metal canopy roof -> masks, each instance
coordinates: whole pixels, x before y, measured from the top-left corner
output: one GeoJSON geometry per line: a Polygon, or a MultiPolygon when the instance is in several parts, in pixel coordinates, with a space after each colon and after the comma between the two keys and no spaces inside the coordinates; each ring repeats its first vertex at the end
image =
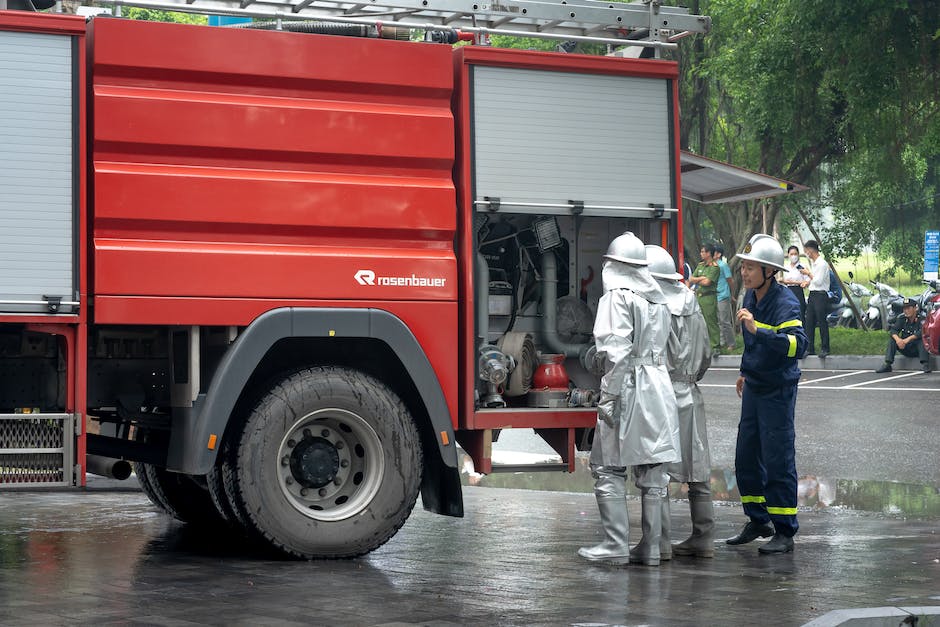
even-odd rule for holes
{"type": "Polygon", "coordinates": [[[731,202],[769,197],[793,192],[806,191],[807,187],[687,152],[682,150],[680,155],[682,190],[683,198],[705,203],[731,202]]]}

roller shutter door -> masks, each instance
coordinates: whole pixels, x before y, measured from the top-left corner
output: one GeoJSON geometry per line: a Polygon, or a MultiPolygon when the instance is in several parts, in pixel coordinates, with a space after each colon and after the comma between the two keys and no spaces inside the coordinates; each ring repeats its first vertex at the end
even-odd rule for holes
{"type": "Polygon", "coordinates": [[[64,301],[77,300],[74,266],[75,208],[73,142],[74,132],[73,53],[71,36],[8,32],[0,32],[0,312],[44,312],[49,310],[42,303],[44,296],[60,297],[64,301]]]}
{"type": "Polygon", "coordinates": [[[472,116],[474,184],[474,201],[482,201],[486,197],[498,197],[502,203],[519,204],[505,210],[514,212],[553,213],[544,206],[567,205],[570,200],[582,201],[587,207],[585,215],[640,215],[624,208],[646,208],[653,203],[669,210],[675,206],[674,166],[670,131],[672,123],[670,84],[666,79],[644,78],[476,66],[473,70],[472,116]]]}

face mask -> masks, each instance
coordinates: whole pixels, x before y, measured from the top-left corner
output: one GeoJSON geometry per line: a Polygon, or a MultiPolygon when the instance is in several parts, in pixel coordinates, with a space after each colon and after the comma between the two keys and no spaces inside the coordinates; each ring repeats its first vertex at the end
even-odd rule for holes
{"type": "Polygon", "coordinates": [[[798,263],[799,259],[799,256],[797,255],[790,255],[790,259],[791,263],[795,264],[798,263]]]}

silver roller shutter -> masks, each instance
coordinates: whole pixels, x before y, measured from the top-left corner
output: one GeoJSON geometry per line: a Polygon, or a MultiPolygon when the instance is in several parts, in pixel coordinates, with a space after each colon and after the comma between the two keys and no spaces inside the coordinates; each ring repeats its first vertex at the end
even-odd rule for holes
{"type": "Polygon", "coordinates": [[[72,38],[67,36],[11,32],[0,32],[0,312],[45,312],[49,309],[41,303],[45,295],[59,297],[64,301],[73,301],[77,297],[74,277],[73,94],[72,38]]]}
{"type": "Polygon", "coordinates": [[[674,207],[674,177],[670,139],[671,112],[668,80],[658,79],[477,66],[473,68],[472,95],[474,198],[479,210],[485,197],[497,197],[506,211],[528,213],[567,212],[552,206],[566,206],[570,200],[583,201],[586,215],[649,216],[649,204],[662,206],[667,212],[674,207]]]}

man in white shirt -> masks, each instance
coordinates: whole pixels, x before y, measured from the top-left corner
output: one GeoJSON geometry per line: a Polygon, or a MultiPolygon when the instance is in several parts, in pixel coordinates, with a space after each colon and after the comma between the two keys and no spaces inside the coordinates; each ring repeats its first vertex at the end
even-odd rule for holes
{"type": "Polygon", "coordinates": [[[806,333],[809,343],[807,355],[815,355],[815,328],[819,327],[820,349],[818,356],[822,358],[826,357],[830,351],[829,330],[826,318],[829,304],[828,293],[830,286],[829,266],[819,251],[819,246],[817,240],[807,240],[804,245],[804,252],[813,264],[811,269],[802,268],[801,273],[810,278],[809,289],[809,295],[806,311],[806,333]]]}

